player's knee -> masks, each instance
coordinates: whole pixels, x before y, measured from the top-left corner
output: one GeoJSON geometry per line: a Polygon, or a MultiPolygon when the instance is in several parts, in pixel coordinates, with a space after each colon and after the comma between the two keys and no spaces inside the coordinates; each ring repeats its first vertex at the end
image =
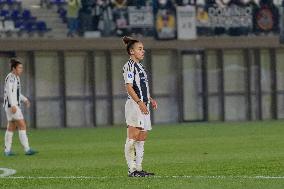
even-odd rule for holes
{"type": "Polygon", "coordinates": [[[7,127],[7,130],[11,132],[14,132],[16,129],[16,125],[14,123],[10,122],[9,123],[7,127]]]}
{"type": "Polygon", "coordinates": [[[17,129],[14,127],[8,127],[7,130],[11,132],[13,132],[17,129]]]}
{"type": "Polygon", "coordinates": [[[26,124],[24,120],[20,120],[18,121],[17,122],[17,123],[19,130],[26,130],[26,124]]]}
{"type": "Polygon", "coordinates": [[[139,139],[139,132],[134,132],[133,134],[132,132],[131,138],[135,140],[136,141],[140,140],[139,139]]]}
{"type": "Polygon", "coordinates": [[[147,132],[145,131],[140,131],[138,140],[141,141],[145,141],[147,138],[147,132]]]}
{"type": "Polygon", "coordinates": [[[18,127],[18,130],[26,130],[26,126],[24,125],[22,125],[18,127]]]}

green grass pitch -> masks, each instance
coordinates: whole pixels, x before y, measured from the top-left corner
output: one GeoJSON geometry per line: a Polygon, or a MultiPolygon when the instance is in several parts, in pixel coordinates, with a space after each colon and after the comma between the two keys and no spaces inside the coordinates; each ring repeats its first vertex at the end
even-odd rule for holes
{"type": "MultiPolygon", "coordinates": [[[[0,168],[9,168],[18,171],[15,175],[0,178],[0,188],[27,188],[31,189],[60,188],[68,189],[73,188],[127,188],[131,189],[142,188],[174,188],[178,189],[183,188],[221,189],[240,188],[256,189],[261,188],[265,189],[284,188],[284,121],[265,121],[259,122],[211,123],[193,123],[174,125],[158,125],[150,132],[148,140],[145,144],[144,170],[156,172],[156,177],[146,178],[128,178],[126,165],[124,157],[124,145],[126,134],[125,127],[86,128],[76,129],[42,129],[29,131],[29,137],[31,146],[40,152],[34,156],[25,156],[19,142],[17,133],[14,134],[13,150],[18,156],[10,157],[4,157],[2,152],[0,159],[0,168]]],[[[2,146],[3,142],[4,130],[1,130],[2,146]]]]}

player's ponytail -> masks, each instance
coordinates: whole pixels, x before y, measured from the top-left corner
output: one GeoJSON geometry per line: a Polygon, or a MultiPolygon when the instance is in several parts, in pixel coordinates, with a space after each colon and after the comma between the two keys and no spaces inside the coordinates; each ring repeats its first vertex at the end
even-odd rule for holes
{"type": "Polygon", "coordinates": [[[17,69],[15,68],[20,64],[22,64],[19,60],[15,58],[11,58],[10,61],[10,68],[12,72],[13,68],[17,69]]]}
{"type": "Polygon", "coordinates": [[[141,41],[131,38],[133,37],[124,36],[122,39],[124,44],[126,45],[126,49],[128,54],[131,55],[130,50],[131,49],[132,49],[134,44],[139,42],[141,41]]]}

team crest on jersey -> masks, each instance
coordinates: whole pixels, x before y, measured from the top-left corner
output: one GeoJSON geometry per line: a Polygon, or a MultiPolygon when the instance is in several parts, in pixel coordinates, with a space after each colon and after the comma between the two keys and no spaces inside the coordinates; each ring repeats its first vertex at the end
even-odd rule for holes
{"type": "Polygon", "coordinates": [[[132,73],[128,73],[127,76],[130,80],[131,79],[133,78],[133,74],[132,73]]]}

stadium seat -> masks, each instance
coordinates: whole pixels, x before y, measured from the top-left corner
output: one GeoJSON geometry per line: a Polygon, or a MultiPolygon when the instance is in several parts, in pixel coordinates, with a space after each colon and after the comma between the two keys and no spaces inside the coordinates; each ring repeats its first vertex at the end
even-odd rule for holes
{"type": "Polygon", "coordinates": [[[20,29],[18,30],[23,29],[24,25],[24,21],[22,19],[19,19],[14,21],[15,23],[15,28],[16,28],[20,29]]]}
{"type": "Polygon", "coordinates": [[[24,26],[23,31],[28,32],[26,33],[31,33],[35,31],[34,24],[33,22],[26,22],[28,23],[24,23],[24,26]]]}
{"type": "Polygon", "coordinates": [[[20,19],[20,12],[17,10],[13,10],[10,16],[12,20],[16,21],[16,20],[20,19]]]}
{"type": "Polygon", "coordinates": [[[24,11],[23,9],[22,15],[22,19],[26,21],[37,20],[35,19],[37,18],[32,16],[30,11],[26,9],[24,11]]]}
{"type": "Polygon", "coordinates": [[[5,19],[9,19],[10,15],[8,14],[10,14],[8,10],[3,9],[2,11],[1,9],[0,16],[1,17],[3,18],[1,19],[7,20],[5,19]]]}
{"type": "Polygon", "coordinates": [[[36,31],[36,26],[34,21],[30,21],[26,22],[22,22],[24,23],[20,26],[19,34],[18,32],[19,36],[21,36],[25,33],[29,35],[30,37],[33,36],[36,31]]]}
{"type": "Polygon", "coordinates": [[[5,21],[4,22],[4,27],[6,34],[6,36],[11,37],[11,36],[19,31],[16,27],[15,29],[15,25],[13,21],[11,20],[7,20],[5,21]]]}
{"type": "Polygon", "coordinates": [[[5,31],[13,32],[16,31],[15,25],[13,21],[11,20],[6,20],[5,19],[4,24],[5,31]]]}
{"type": "Polygon", "coordinates": [[[47,32],[51,30],[50,28],[47,28],[46,23],[43,21],[38,21],[36,24],[36,31],[38,32],[39,36],[42,36],[47,32]]]}

